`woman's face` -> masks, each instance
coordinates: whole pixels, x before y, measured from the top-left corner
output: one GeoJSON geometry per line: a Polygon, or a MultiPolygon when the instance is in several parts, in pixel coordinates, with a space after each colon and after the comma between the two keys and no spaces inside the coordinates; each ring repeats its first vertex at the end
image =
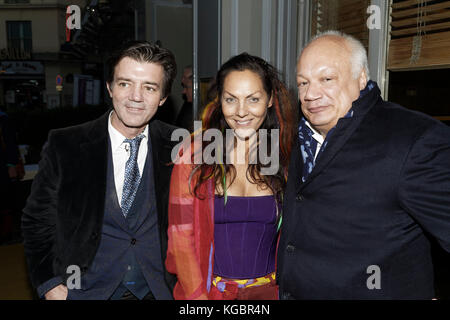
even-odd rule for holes
{"type": "Polygon", "coordinates": [[[267,114],[267,109],[272,106],[272,97],[264,89],[262,81],[257,73],[248,70],[242,71],[232,71],[225,77],[221,99],[222,111],[225,119],[228,124],[234,131],[237,136],[241,138],[247,138],[253,135],[260,127],[264,121],[267,114]]]}

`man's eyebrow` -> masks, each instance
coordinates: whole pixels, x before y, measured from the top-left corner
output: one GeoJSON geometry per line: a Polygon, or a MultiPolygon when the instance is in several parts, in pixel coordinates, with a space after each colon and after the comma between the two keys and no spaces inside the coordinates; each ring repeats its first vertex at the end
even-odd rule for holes
{"type": "Polygon", "coordinates": [[[144,84],[151,85],[158,87],[159,87],[159,84],[155,82],[147,81],[145,81],[144,84]]]}
{"type": "MultiPolygon", "coordinates": [[[[134,82],[131,79],[122,77],[118,77],[116,81],[121,81],[134,82]]],[[[159,87],[159,84],[155,82],[147,81],[145,81],[144,84],[148,85],[152,85],[158,87],[159,87]]]]}
{"type": "MultiPolygon", "coordinates": [[[[260,92],[262,91],[258,90],[252,93],[245,97],[248,98],[258,93],[262,93],[260,92]]],[[[225,90],[224,93],[226,93],[233,97],[234,98],[238,98],[229,92],[225,90]]]]}
{"type": "Polygon", "coordinates": [[[127,78],[120,77],[115,80],[117,81],[124,81],[131,82],[131,80],[127,78]]]}

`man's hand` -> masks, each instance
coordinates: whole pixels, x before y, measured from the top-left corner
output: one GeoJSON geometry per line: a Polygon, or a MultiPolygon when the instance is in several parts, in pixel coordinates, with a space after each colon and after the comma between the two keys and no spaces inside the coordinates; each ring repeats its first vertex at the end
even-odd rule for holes
{"type": "Polygon", "coordinates": [[[56,287],[52,289],[45,294],[45,299],[48,300],[66,300],[66,299],[68,295],[68,290],[66,286],[62,284],[61,284],[56,287]]]}

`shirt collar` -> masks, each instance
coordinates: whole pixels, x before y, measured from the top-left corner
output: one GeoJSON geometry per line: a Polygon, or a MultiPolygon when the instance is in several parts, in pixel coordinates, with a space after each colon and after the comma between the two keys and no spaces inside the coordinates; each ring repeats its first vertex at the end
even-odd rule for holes
{"type": "MultiPolygon", "coordinates": [[[[322,145],[325,139],[319,132],[315,130],[309,122],[304,117],[305,123],[311,131],[312,133],[312,137],[321,145],[322,145]]],[[[374,88],[376,84],[371,80],[369,80],[366,85],[364,89],[360,91],[360,95],[358,99],[360,99],[364,96],[374,88]]],[[[354,112],[351,108],[348,113],[343,117],[345,118],[349,118],[353,117],[354,112]]]]}
{"type": "Polygon", "coordinates": [[[317,141],[320,145],[322,145],[325,139],[324,138],[318,131],[314,129],[310,123],[305,119],[305,123],[310,130],[311,130],[312,134],[312,138],[317,141]]]}
{"type": "MultiPolygon", "coordinates": [[[[111,120],[112,114],[115,111],[111,111],[108,121],[108,130],[110,138],[111,144],[111,148],[113,153],[118,152],[122,149],[124,149],[125,145],[124,141],[126,138],[125,136],[121,134],[118,130],[113,127],[111,120]]],[[[147,124],[144,129],[145,130],[141,133],[144,135],[143,142],[146,142],[148,138],[148,124],[147,124]]]]}

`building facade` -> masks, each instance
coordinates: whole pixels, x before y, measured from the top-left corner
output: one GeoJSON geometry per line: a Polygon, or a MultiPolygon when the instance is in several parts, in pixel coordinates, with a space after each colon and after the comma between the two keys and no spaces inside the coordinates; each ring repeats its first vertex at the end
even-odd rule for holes
{"type": "Polygon", "coordinates": [[[75,0],[0,0],[0,108],[7,110],[26,108],[30,109],[46,107],[51,108],[61,106],[73,105],[74,97],[74,81],[82,74],[85,67],[83,60],[71,54],[65,53],[61,48],[67,40],[66,16],[67,5],[76,5],[83,9],[87,1],[75,0]]]}

